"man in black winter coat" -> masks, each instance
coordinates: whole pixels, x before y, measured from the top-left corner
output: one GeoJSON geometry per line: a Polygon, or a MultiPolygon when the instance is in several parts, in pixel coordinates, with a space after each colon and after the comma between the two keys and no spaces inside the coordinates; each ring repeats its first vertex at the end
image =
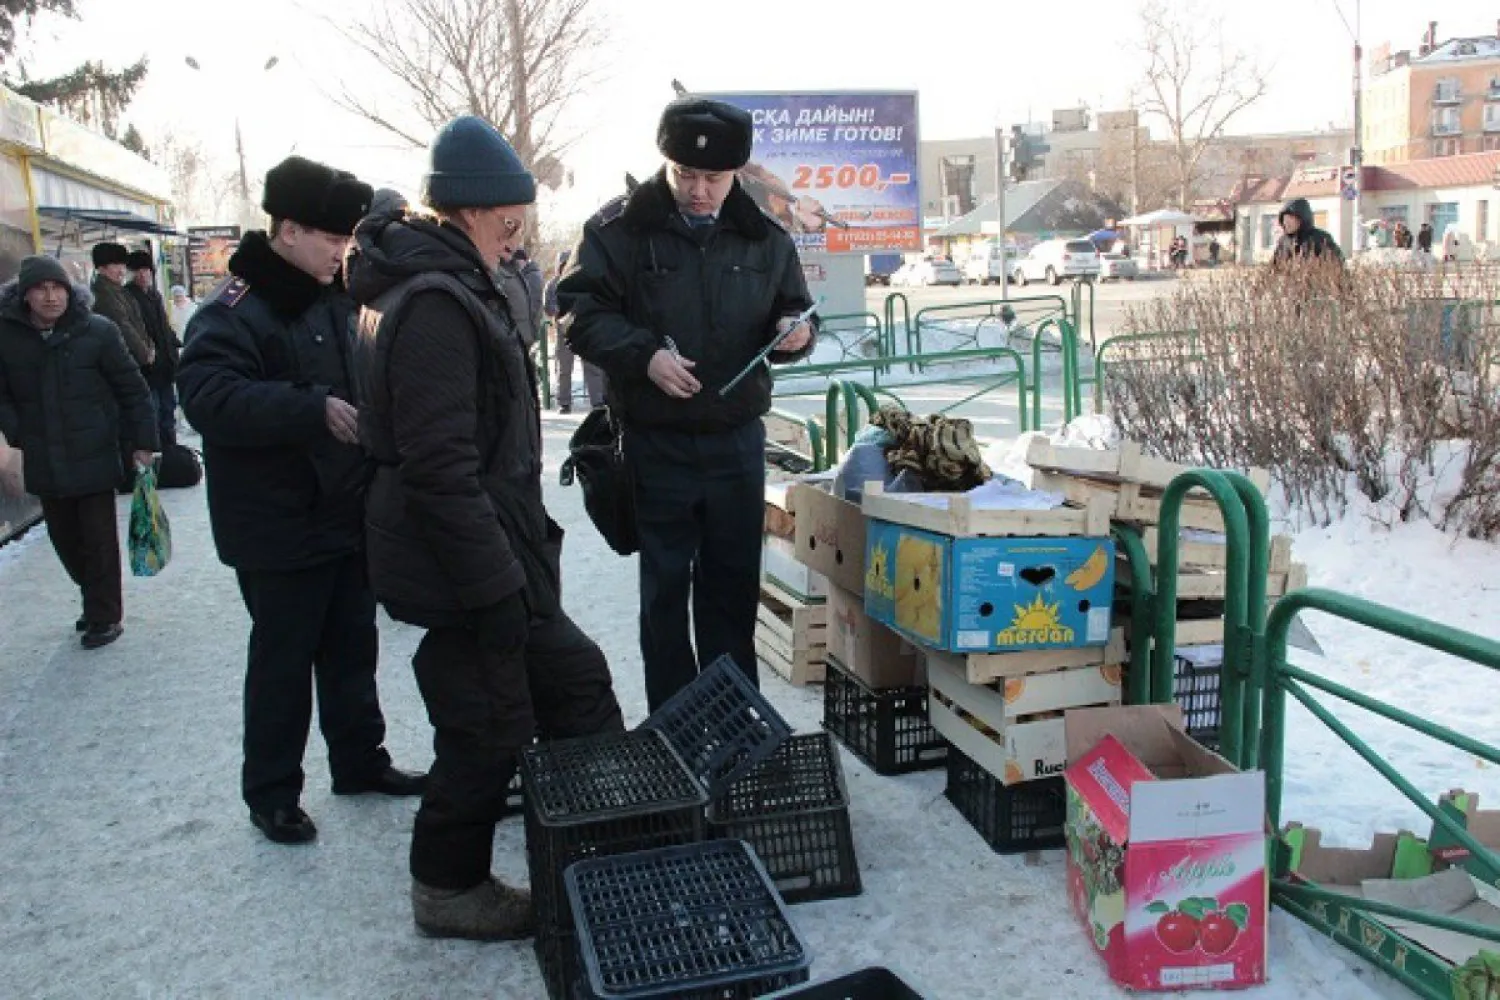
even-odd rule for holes
{"type": "Polygon", "coordinates": [[[72,285],[64,268],[52,257],[37,256],[23,259],[17,278],[0,289],[0,434],[25,455],[25,488],[41,499],[50,539],[62,563],[82,594],[83,614],[76,626],[84,648],[95,649],[115,641],[122,633],[123,597],[114,489],[123,476],[121,442],[133,464],[150,464],[157,443],[149,391],[115,324],[92,313],[89,291],[72,285]]]}
{"type": "Polygon", "coordinates": [[[771,375],[762,364],[727,394],[722,391],[780,332],[792,331],[770,360],[793,361],[811,351],[815,324],[794,322],[812,304],[792,238],[762,212],[734,176],[749,158],[754,131],[748,114],[722,102],[686,97],[667,106],[658,129],[658,146],[667,162],[661,173],[603,209],[587,223],[572,269],[559,286],[560,311],[572,316],[567,338],[575,353],[605,370],[610,405],[624,421],[626,456],[634,481],[640,547],[641,635],[648,699],[653,710],[695,679],[702,666],[727,653],[753,681],[757,671],[753,639],[759,594],[765,473],[763,416],[771,405],[771,375]],[[695,636],[690,638],[689,601],[695,636]]]}
{"type": "Polygon", "coordinates": [[[1276,267],[1289,265],[1295,262],[1318,260],[1342,265],[1343,255],[1337,244],[1329,234],[1316,226],[1310,204],[1306,199],[1298,198],[1289,202],[1280,213],[1279,220],[1283,233],[1274,253],[1272,264],[1276,267]]]}
{"type": "Polygon", "coordinates": [[[394,213],[370,216],[360,224],[350,275],[351,293],[361,305],[361,438],[379,463],[370,491],[367,516],[372,580],[378,598],[394,618],[428,629],[412,662],[435,733],[436,758],[413,832],[410,859],[413,920],[425,935],[491,940],[524,936],[532,928],[530,897],[491,876],[493,838],[520,751],[539,735],[555,740],[624,729],[605,657],[561,608],[560,554],[562,533],[544,508],[541,483],[542,451],[536,372],[499,280],[519,241],[536,183],[502,135],[479,118],[464,116],[448,124],[434,140],[423,197],[437,218],[394,213]]]}
{"type": "Polygon", "coordinates": [[[130,270],[130,280],[125,289],[137,305],[154,352],[154,360],[142,371],[152,394],[157,416],[158,436],[163,449],[176,442],[176,396],[174,383],[180,356],[181,346],[172,328],[163,297],[155,284],[156,272],[154,259],[149,252],[139,251],[130,253],[127,265],[130,270]]]}
{"type": "Polygon", "coordinates": [[[102,242],[92,247],[91,256],[95,272],[90,288],[93,295],[93,311],[114,323],[121,333],[133,358],[143,371],[155,360],[155,352],[134,299],[124,290],[128,277],[129,250],[121,244],[113,242],[102,242]]]}
{"type": "Polygon", "coordinates": [[[255,826],[276,843],[306,843],[317,831],[299,803],[304,777],[301,766],[311,719],[314,682],[335,794],[419,795],[424,777],[392,768],[377,691],[378,634],[364,556],[363,501],[369,466],[358,444],[352,360],[354,312],[339,280],[349,235],[370,204],[372,190],[351,175],[293,156],[267,173],[263,206],[272,219],[270,232],[248,232],[230,262],[231,277],[211,293],[190,322],[178,379],[185,415],[203,437],[210,519],[220,559],[234,569],[252,622],[245,687],[245,726],[242,792],[255,826]]]}

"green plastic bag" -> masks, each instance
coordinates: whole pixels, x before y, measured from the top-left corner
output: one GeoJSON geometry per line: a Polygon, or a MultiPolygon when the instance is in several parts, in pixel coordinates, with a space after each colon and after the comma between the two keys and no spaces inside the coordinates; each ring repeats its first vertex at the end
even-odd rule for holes
{"type": "Polygon", "coordinates": [[[128,536],[128,555],[132,575],[139,577],[152,577],[161,572],[170,562],[172,551],[170,524],[167,516],[161,505],[157,489],[155,468],[140,468],[137,472],[130,514],[128,536]]]}

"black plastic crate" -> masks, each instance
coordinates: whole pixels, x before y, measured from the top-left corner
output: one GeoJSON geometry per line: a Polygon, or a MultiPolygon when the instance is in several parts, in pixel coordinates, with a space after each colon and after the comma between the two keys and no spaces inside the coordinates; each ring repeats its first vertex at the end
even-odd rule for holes
{"type": "Polygon", "coordinates": [[[728,786],[774,752],[791,734],[791,728],[726,654],[702,671],[694,682],[676,694],[646,720],[640,728],[661,731],[681,756],[691,772],[699,777],[711,797],[721,796],[728,786]]]}
{"type": "Polygon", "coordinates": [[[826,661],[823,726],[877,773],[885,776],[939,768],[946,759],[946,743],[928,720],[928,688],[918,686],[873,690],[835,659],[830,656],[826,661]]]}
{"type": "Polygon", "coordinates": [[[523,751],[521,760],[527,851],[533,902],[539,929],[564,930],[570,927],[563,880],[565,869],[575,861],[703,840],[704,833],[703,807],[708,802],[706,793],[661,733],[638,731],[539,744],[523,751]]]}
{"type": "Polygon", "coordinates": [[[848,810],[848,796],[838,750],[828,732],[792,736],[770,757],[729,788],[727,794],[710,804],[707,817],[709,837],[747,841],[755,850],[785,902],[792,903],[857,895],[863,891],[848,810]]]}
{"type": "Polygon", "coordinates": [[[924,1000],[923,996],[892,972],[882,967],[872,967],[833,979],[813,983],[772,994],[764,1000],[867,1000],[924,1000]]]}
{"type": "Polygon", "coordinates": [[[1208,749],[1217,752],[1220,747],[1220,732],[1222,721],[1222,700],[1221,685],[1223,656],[1221,647],[1179,647],[1174,658],[1174,699],[1183,711],[1184,728],[1188,735],[1208,749]]]}
{"type": "Polygon", "coordinates": [[[546,986],[549,1000],[574,1000],[584,992],[582,985],[585,980],[576,934],[570,928],[565,932],[551,928],[540,928],[533,942],[534,952],[546,986]]]}
{"type": "Polygon", "coordinates": [[[806,981],[811,958],[765,870],[747,843],[723,840],[576,863],[566,871],[566,886],[592,1000],[672,997],[681,1000],[745,1000],[806,981]]]}
{"type": "Polygon", "coordinates": [[[946,797],[995,851],[1004,854],[1058,848],[1064,846],[1064,825],[1066,817],[1066,796],[1063,776],[1051,777],[1008,786],[958,749],[949,745],[946,797]]]}

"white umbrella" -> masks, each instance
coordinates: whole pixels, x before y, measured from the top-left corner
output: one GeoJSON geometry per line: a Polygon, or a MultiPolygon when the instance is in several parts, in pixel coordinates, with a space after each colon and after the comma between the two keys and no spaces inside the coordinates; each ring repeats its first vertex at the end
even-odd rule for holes
{"type": "Polygon", "coordinates": [[[1147,228],[1158,227],[1188,225],[1193,224],[1196,220],[1190,215],[1179,211],[1168,209],[1163,209],[1128,218],[1117,225],[1147,228]]]}

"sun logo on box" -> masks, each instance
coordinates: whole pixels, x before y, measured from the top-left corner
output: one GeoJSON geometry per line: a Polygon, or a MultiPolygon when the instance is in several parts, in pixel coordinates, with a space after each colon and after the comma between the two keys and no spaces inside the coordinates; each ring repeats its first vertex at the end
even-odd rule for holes
{"type": "Polygon", "coordinates": [[[1013,605],[1016,615],[1011,625],[997,636],[997,642],[1001,645],[1025,645],[1073,643],[1075,631],[1060,622],[1060,603],[1048,604],[1039,592],[1029,605],[1013,605]]]}
{"type": "Polygon", "coordinates": [[[889,552],[883,544],[877,544],[871,549],[866,575],[866,590],[892,601],[895,596],[894,582],[889,578],[889,552]]]}

